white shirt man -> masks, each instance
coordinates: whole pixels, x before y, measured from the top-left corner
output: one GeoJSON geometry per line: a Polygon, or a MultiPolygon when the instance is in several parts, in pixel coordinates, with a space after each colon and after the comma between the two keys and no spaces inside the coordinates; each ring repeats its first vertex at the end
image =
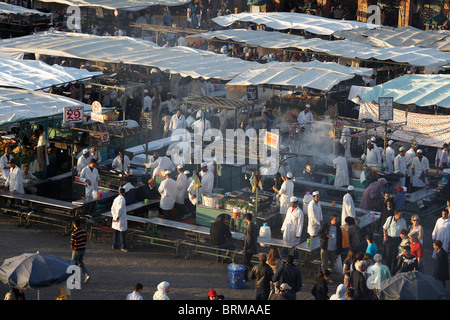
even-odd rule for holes
{"type": "Polygon", "coordinates": [[[342,130],[342,134],[340,140],[341,145],[344,147],[345,151],[345,157],[349,158],[352,156],[351,151],[351,142],[352,140],[350,128],[346,127],[342,130]]]}
{"type": "Polygon", "coordinates": [[[412,171],[412,175],[411,182],[413,187],[417,187],[421,188],[426,186],[428,183],[428,181],[425,175],[426,175],[430,167],[429,166],[429,162],[427,158],[423,156],[421,148],[417,150],[417,155],[413,160],[411,166],[412,171]]]}
{"type": "Polygon", "coordinates": [[[365,155],[362,155],[361,159],[366,161],[364,162],[368,165],[374,165],[381,166],[381,155],[378,148],[373,144],[369,142],[369,143],[366,150],[367,150],[365,155]]]}
{"type": "Polygon", "coordinates": [[[173,162],[170,157],[172,152],[168,151],[167,151],[165,156],[164,157],[160,157],[154,161],[147,164],[147,168],[153,168],[153,173],[152,177],[154,178],[157,174],[165,174],[163,173],[167,170],[171,172],[175,170],[175,166],[173,162]]]}
{"type": "Polygon", "coordinates": [[[145,94],[143,106],[143,111],[146,112],[151,112],[152,110],[152,98],[149,96],[148,91],[149,90],[144,90],[145,94]]]}
{"type": "Polygon", "coordinates": [[[9,174],[5,184],[5,189],[7,188],[14,193],[19,193],[23,194],[24,193],[23,180],[23,175],[21,170],[15,163],[14,159],[11,159],[9,162],[10,165],[9,174]]]}
{"type": "Polygon", "coordinates": [[[5,149],[5,154],[1,156],[0,161],[2,176],[5,180],[7,180],[9,176],[10,171],[10,167],[9,162],[11,158],[12,160],[12,156],[10,153],[10,149],[11,148],[7,147],[5,149]]]}
{"type": "Polygon", "coordinates": [[[115,230],[120,231],[126,231],[127,229],[127,220],[126,205],[126,201],[124,197],[125,191],[121,189],[122,192],[114,199],[111,209],[112,217],[112,223],[111,227],[115,230]]]}
{"type": "Polygon", "coordinates": [[[185,199],[188,185],[187,184],[187,178],[183,171],[182,172],[183,166],[181,165],[180,164],[177,168],[178,172],[178,176],[176,182],[176,193],[175,202],[178,204],[184,204],[185,199]]]}
{"type": "Polygon", "coordinates": [[[77,163],[77,171],[78,175],[80,175],[83,169],[89,165],[90,161],[90,153],[88,149],[84,149],[82,155],[78,158],[77,163]]]}
{"type": "Polygon", "coordinates": [[[333,159],[333,165],[336,170],[336,173],[334,183],[335,186],[345,186],[349,185],[349,174],[347,160],[344,156],[338,156],[337,158],[333,159]]]}
{"type": "Polygon", "coordinates": [[[93,147],[92,149],[91,147],[89,159],[95,159],[97,162],[97,164],[101,162],[102,160],[101,154],[99,150],[95,147],[93,147]]]}
{"type": "Polygon", "coordinates": [[[298,199],[295,197],[291,197],[290,200],[291,207],[287,211],[285,214],[286,216],[283,222],[281,229],[283,236],[283,240],[288,241],[292,241],[298,239],[300,239],[302,232],[304,219],[304,215],[298,204],[298,199]]]}
{"type": "MultiPolygon", "coordinates": [[[[450,237],[450,225],[449,214],[446,208],[445,210],[442,210],[442,216],[436,221],[435,226],[432,232],[432,240],[440,240],[442,243],[442,249],[447,252],[449,247],[450,237]]],[[[436,251],[434,250],[432,257],[435,258],[436,256],[436,251]]]]}
{"type": "Polygon", "coordinates": [[[400,174],[404,175],[400,178],[399,177],[399,182],[400,186],[405,186],[405,182],[407,173],[407,170],[405,156],[405,149],[402,147],[399,148],[399,153],[394,159],[394,173],[400,174]]]}
{"type": "Polygon", "coordinates": [[[387,168],[389,173],[393,173],[394,172],[394,168],[395,150],[390,146],[394,143],[393,142],[391,139],[388,143],[388,147],[386,149],[385,156],[385,160],[387,164],[387,168]]]}
{"type": "Polygon", "coordinates": [[[411,169],[412,162],[414,158],[416,155],[416,147],[413,145],[411,145],[411,147],[405,154],[405,158],[407,170],[407,175],[408,177],[412,177],[412,167],[411,169]]]}
{"type": "Polygon", "coordinates": [[[206,119],[204,120],[200,119],[198,119],[193,123],[191,127],[194,131],[194,134],[198,134],[203,136],[203,135],[207,129],[208,131],[211,127],[210,126],[210,121],[206,119]]]}
{"type": "Polygon", "coordinates": [[[128,171],[130,167],[131,163],[129,157],[126,155],[123,156],[123,162],[122,161],[122,152],[119,152],[119,155],[116,156],[113,161],[112,165],[113,169],[120,171],[122,171],[122,167],[124,171],[128,171]]]}
{"type": "Polygon", "coordinates": [[[314,118],[310,110],[310,106],[308,103],[305,107],[305,110],[301,111],[299,114],[297,119],[299,124],[301,128],[303,128],[307,131],[309,131],[314,120],[314,118]]]}
{"type": "Polygon", "coordinates": [[[166,211],[171,210],[174,208],[175,201],[177,190],[177,186],[175,181],[171,177],[171,172],[167,170],[165,173],[166,179],[162,181],[158,189],[159,193],[161,194],[160,207],[161,209],[166,211]]]}
{"type": "Polygon", "coordinates": [[[353,195],[355,189],[354,186],[350,185],[348,187],[348,191],[343,197],[342,207],[341,216],[341,225],[345,225],[345,218],[349,216],[357,220],[354,202],[352,195],[353,195]]]}
{"type": "Polygon", "coordinates": [[[273,189],[277,193],[280,198],[280,214],[282,214],[284,218],[286,216],[285,215],[290,206],[290,199],[293,195],[294,191],[294,184],[292,181],[292,173],[288,172],[286,176],[286,178],[283,182],[280,189],[278,191],[274,186],[273,189]]]}
{"type": "Polygon", "coordinates": [[[214,174],[209,170],[207,165],[206,163],[202,163],[201,167],[202,171],[201,176],[201,194],[211,193],[213,189],[214,183],[214,174]]]}
{"type": "Polygon", "coordinates": [[[181,114],[181,110],[177,110],[176,114],[174,114],[171,118],[169,125],[169,129],[170,131],[174,131],[178,129],[184,129],[185,127],[185,116],[181,114]]]}
{"type": "Polygon", "coordinates": [[[319,193],[320,192],[317,191],[313,192],[313,201],[310,202],[308,206],[308,224],[307,231],[311,238],[316,237],[322,221],[323,221],[323,216],[321,206],[319,202],[320,196],[319,198],[319,193]]]}
{"type": "Polygon", "coordinates": [[[98,184],[100,180],[99,173],[96,167],[96,160],[92,159],[89,165],[82,169],[81,173],[79,177],[82,182],[85,183],[85,196],[88,197],[96,197],[97,193],[99,189],[98,184]]]}

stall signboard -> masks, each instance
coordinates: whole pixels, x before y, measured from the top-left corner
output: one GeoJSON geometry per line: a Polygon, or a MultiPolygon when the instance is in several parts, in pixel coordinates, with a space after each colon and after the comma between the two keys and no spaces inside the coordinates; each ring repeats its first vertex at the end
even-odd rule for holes
{"type": "Polygon", "coordinates": [[[152,128],[152,116],[151,112],[141,112],[141,127],[145,130],[151,130],[152,128]]]}
{"type": "Polygon", "coordinates": [[[91,120],[100,122],[104,122],[104,118],[102,112],[102,106],[100,102],[96,101],[95,100],[92,104],[91,120]]]}
{"type": "Polygon", "coordinates": [[[103,144],[108,142],[110,139],[109,133],[108,132],[105,132],[101,133],[101,141],[103,144]]]}
{"type": "Polygon", "coordinates": [[[271,132],[266,132],[265,143],[268,146],[274,148],[278,148],[279,140],[279,135],[271,132]]]}
{"type": "Polygon", "coordinates": [[[79,123],[83,121],[84,113],[84,107],[82,106],[74,106],[70,107],[64,107],[64,123],[68,124],[71,123],[79,123]]]}
{"type": "Polygon", "coordinates": [[[250,101],[257,101],[258,99],[258,87],[256,86],[247,86],[247,100],[250,101]]]}
{"type": "Polygon", "coordinates": [[[393,98],[391,97],[379,97],[378,106],[379,104],[379,121],[388,121],[393,120],[393,98]]]}

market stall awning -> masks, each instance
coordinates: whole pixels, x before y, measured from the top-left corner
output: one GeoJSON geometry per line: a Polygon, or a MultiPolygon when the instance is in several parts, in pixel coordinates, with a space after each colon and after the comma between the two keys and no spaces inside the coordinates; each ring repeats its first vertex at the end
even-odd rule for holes
{"type": "Polygon", "coordinates": [[[353,78],[357,75],[362,76],[371,76],[374,69],[349,67],[343,66],[336,63],[327,63],[315,61],[304,63],[267,63],[264,68],[246,71],[227,83],[227,86],[237,85],[241,86],[256,85],[276,85],[292,87],[306,87],[319,90],[328,91],[341,82],[353,78]]]}
{"type": "Polygon", "coordinates": [[[249,22],[257,24],[262,24],[275,30],[286,30],[290,29],[305,30],[311,33],[321,35],[330,35],[337,31],[357,29],[360,28],[375,28],[379,26],[355,21],[331,19],[318,16],[298,13],[284,12],[274,12],[260,13],[243,13],[226,15],[217,17],[211,20],[223,27],[227,27],[238,21],[243,22],[249,22]]]}
{"type": "MultiPolygon", "coordinates": [[[[446,115],[441,115],[425,114],[410,112],[406,113],[404,110],[394,109],[393,117],[393,121],[388,121],[387,125],[391,127],[397,124],[401,124],[400,129],[393,130],[389,137],[390,139],[404,141],[410,143],[415,141],[420,145],[439,147],[450,140],[450,116],[446,115]]],[[[379,108],[377,103],[360,103],[359,119],[370,119],[378,123],[379,115],[379,108]]],[[[385,127],[381,124],[377,128],[369,131],[370,135],[384,136],[385,132],[384,133],[385,127]]]]}
{"type": "Polygon", "coordinates": [[[12,89],[0,88],[0,125],[22,120],[55,115],[63,113],[64,107],[79,106],[84,106],[84,110],[90,111],[92,107],[77,100],[58,95],[42,92],[17,89],[12,89]]]}
{"type": "Polygon", "coordinates": [[[190,0],[128,0],[124,1],[118,0],[38,0],[41,2],[47,2],[64,4],[69,6],[90,7],[101,7],[106,9],[113,10],[139,11],[147,8],[153,6],[177,6],[186,4],[190,2],[190,0]]]}
{"type": "Polygon", "coordinates": [[[26,16],[34,15],[47,16],[51,16],[52,14],[53,13],[48,13],[42,12],[38,10],[25,8],[25,7],[15,5],[2,2],[0,2],[0,14],[14,14],[26,16]]]}
{"type": "Polygon", "coordinates": [[[71,58],[76,58],[89,61],[99,61],[109,63],[120,63],[152,67],[156,67],[163,71],[190,77],[207,79],[212,78],[227,80],[234,78],[238,74],[250,68],[257,68],[261,65],[256,62],[237,59],[207,51],[184,47],[160,47],[149,41],[135,39],[128,37],[106,37],[72,33],[56,32],[45,32],[43,33],[9,39],[0,40],[0,49],[18,52],[25,52],[71,58]]]}
{"type": "Polygon", "coordinates": [[[444,66],[450,63],[450,52],[443,52],[433,49],[413,46],[405,47],[393,47],[385,48],[364,44],[349,40],[337,40],[333,41],[316,38],[305,39],[305,37],[277,32],[270,32],[259,30],[233,29],[212,31],[199,34],[188,36],[188,38],[199,38],[211,40],[214,39],[244,43],[248,45],[274,49],[282,49],[293,48],[348,58],[369,60],[374,59],[383,61],[390,60],[399,63],[404,63],[416,66],[444,66]]]}
{"type": "Polygon", "coordinates": [[[427,48],[431,48],[442,51],[446,51],[450,50],[450,32],[447,30],[441,30],[425,31],[409,26],[402,28],[395,28],[385,27],[373,29],[362,28],[360,29],[335,31],[332,36],[347,39],[376,46],[414,46],[427,48]]]}
{"type": "Polygon", "coordinates": [[[53,85],[58,86],[62,84],[72,83],[78,80],[88,80],[95,76],[98,76],[104,74],[101,72],[91,72],[85,69],[80,69],[55,65],[51,66],[43,62],[35,60],[17,60],[0,57],[0,86],[5,87],[11,87],[32,90],[44,89],[46,91],[53,85]]]}
{"type": "Polygon", "coordinates": [[[413,74],[409,74],[394,79],[382,84],[376,86],[365,92],[360,94],[360,99],[368,103],[377,102],[379,97],[392,97],[394,102],[406,105],[429,106],[437,105],[437,106],[445,108],[450,108],[450,75],[448,74],[427,75],[413,74]]]}

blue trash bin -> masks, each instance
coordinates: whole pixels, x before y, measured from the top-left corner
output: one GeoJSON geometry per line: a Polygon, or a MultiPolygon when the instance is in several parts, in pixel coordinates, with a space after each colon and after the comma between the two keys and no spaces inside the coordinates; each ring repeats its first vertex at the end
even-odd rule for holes
{"type": "Polygon", "coordinates": [[[244,279],[245,270],[245,266],[237,264],[231,263],[233,264],[229,264],[228,269],[229,278],[228,283],[229,287],[233,289],[244,289],[246,285],[246,281],[244,279]]]}

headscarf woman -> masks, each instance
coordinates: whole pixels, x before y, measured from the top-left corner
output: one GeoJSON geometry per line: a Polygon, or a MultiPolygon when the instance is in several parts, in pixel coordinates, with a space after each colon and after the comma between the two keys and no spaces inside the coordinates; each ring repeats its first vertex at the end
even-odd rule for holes
{"type": "Polygon", "coordinates": [[[167,294],[169,294],[168,293],[170,289],[170,285],[168,282],[164,281],[157,286],[157,290],[153,296],[153,300],[170,300],[167,294]]]}

